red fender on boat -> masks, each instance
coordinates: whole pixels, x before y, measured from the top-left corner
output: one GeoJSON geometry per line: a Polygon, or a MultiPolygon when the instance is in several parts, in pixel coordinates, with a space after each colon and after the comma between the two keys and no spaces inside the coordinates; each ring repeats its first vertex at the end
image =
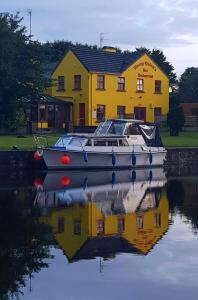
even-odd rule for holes
{"type": "Polygon", "coordinates": [[[66,165],[69,164],[71,160],[69,156],[65,154],[60,157],[60,161],[61,163],[66,165]]]}

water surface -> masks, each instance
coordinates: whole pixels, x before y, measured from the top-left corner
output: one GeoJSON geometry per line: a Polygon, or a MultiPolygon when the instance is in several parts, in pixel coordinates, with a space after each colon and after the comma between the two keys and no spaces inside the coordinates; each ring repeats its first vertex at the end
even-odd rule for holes
{"type": "Polygon", "coordinates": [[[198,176],[191,177],[167,178],[161,169],[153,170],[123,171],[78,172],[35,174],[10,174],[1,176],[0,197],[0,299],[29,299],[33,300],[70,299],[177,299],[197,299],[198,287],[197,281],[198,275],[198,259],[197,255],[198,243],[197,237],[198,225],[198,176]]]}

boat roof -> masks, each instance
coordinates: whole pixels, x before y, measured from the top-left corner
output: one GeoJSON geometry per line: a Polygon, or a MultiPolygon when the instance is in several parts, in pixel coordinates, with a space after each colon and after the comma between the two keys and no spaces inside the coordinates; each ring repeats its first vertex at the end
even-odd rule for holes
{"type": "Polygon", "coordinates": [[[143,120],[131,119],[106,119],[105,121],[120,122],[127,123],[131,122],[129,123],[133,123],[151,126],[155,126],[159,125],[158,123],[154,122],[148,122],[143,120]]]}
{"type": "Polygon", "coordinates": [[[143,120],[131,119],[108,119],[104,120],[107,121],[122,122],[127,123],[129,122],[138,123],[144,123],[144,121],[143,120]]]}
{"type": "Polygon", "coordinates": [[[105,138],[112,139],[119,138],[121,139],[125,138],[125,135],[116,135],[114,134],[110,135],[112,134],[107,135],[103,134],[105,135],[94,135],[94,133],[83,134],[73,133],[66,133],[68,134],[64,134],[59,137],[73,137],[88,138],[101,139],[105,137],[105,138]]]}

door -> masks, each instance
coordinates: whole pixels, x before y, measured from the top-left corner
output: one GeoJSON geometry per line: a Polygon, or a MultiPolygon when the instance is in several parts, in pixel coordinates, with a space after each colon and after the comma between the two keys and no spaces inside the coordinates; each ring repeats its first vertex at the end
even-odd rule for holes
{"type": "Polygon", "coordinates": [[[79,103],[79,126],[85,126],[85,103],[79,103]]]}
{"type": "Polygon", "coordinates": [[[134,107],[134,115],[135,119],[140,120],[146,121],[146,107],[134,107]]]}
{"type": "Polygon", "coordinates": [[[161,107],[155,107],[154,110],[154,121],[159,122],[161,121],[161,107]]]}
{"type": "Polygon", "coordinates": [[[48,105],[48,127],[52,127],[51,128],[55,127],[55,106],[53,105],[48,105]]]}
{"type": "Polygon", "coordinates": [[[117,106],[117,116],[119,119],[123,119],[125,116],[125,106],[117,106]]]}

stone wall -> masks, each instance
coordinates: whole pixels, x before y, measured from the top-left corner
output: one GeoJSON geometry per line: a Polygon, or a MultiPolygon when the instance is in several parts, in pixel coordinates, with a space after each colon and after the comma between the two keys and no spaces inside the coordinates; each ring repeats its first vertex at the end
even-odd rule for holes
{"type": "Polygon", "coordinates": [[[11,172],[19,170],[37,170],[41,169],[42,170],[46,168],[46,166],[43,160],[39,161],[35,161],[34,158],[34,152],[36,151],[31,151],[15,150],[5,151],[1,150],[0,153],[0,172],[11,172]]]}
{"type": "Polygon", "coordinates": [[[167,152],[167,159],[165,165],[166,172],[168,177],[177,176],[198,176],[198,148],[169,148],[167,152]]]}

